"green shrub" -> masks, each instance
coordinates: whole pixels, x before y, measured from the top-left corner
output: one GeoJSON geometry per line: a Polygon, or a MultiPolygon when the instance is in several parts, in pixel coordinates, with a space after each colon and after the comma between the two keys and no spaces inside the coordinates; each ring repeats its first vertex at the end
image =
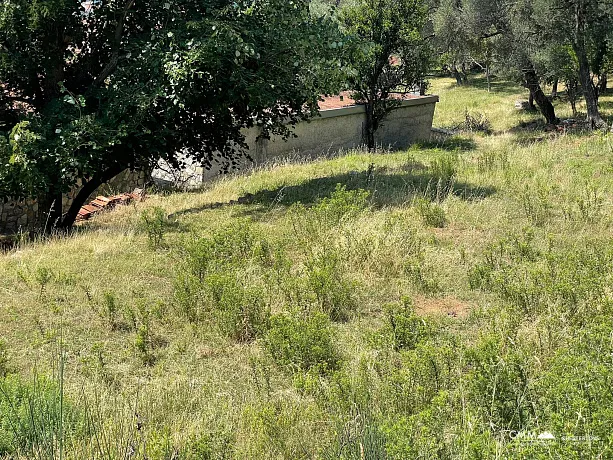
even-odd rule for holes
{"type": "Polygon", "coordinates": [[[431,294],[439,291],[440,287],[438,281],[429,272],[429,268],[426,264],[425,256],[422,249],[420,252],[405,258],[403,265],[404,274],[408,277],[410,281],[419,291],[427,294],[431,294]]]}
{"type": "Polygon", "coordinates": [[[530,350],[525,353],[521,343],[515,343],[513,347],[506,346],[510,332],[502,333],[498,331],[483,336],[476,345],[466,350],[465,359],[467,364],[471,370],[465,379],[465,384],[469,397],[469,403],[473,412],[479,416],[482,426],[490,428],[495,436],[514,430],[520,431],[529,427],[533,417],[533,406],[535,402],[532,385],[532,369],[530,365],[530,350]]]}
{"type": "Polygon", "coordinates": [[[556,191],[556,187],[539,181],[533,187],[526,183],[523,189],[516,192],[523,210],[526,216],[534,226],[543,226],[555,215],[553,201],[556,191]]]}
{"type": "Polygon", "coordinates": [[[136,333],[135,341],[134,343],[135,349],[140,357],[143,363],[148,366],[152,365],[155,361],[155,356],[153,352],[153,343],[150,328],[149,322],[148,320],[141,324],[136,333]]]}
{"type": "Polygon", "coordinates": [[[447,401],[446,394],[444,392],[432,402],[431,407],[423,411],[410,415],[400,414],[394,417],[388,417],[380,426],[381,435],[386,439],[386,459],[391,460],[420,459],[439,459],[456,458],[451,453],[451,442],[445,437],[449,422],[444,405],[447,401]]]}
{"type": "Polygon", "coordinates": [[[60,452],[64,452],[67,441],[72,437],[83,434],[84,426],[83,414],[69,401],[64,397],[60,382],[43,377],[37,377],[30,383],[23,382],[18,375],[10,375],[0,380],[0,455],[8,455],[10,459],[12,454],[20,454],[28,458],[60,458],[60,452]]]}
{"type": "Polygon", "coordinates": [[[318,307],[325,313],[329,315],[333,321],[348,321],[357,309],[358,305],[356,294],[357,287],[356,283],[349,280],[345,274],[338,251],[327,250],[307,260],[305,264],[307,283],[309,287],[315,295],[318,307]]]}
{"type": "Polygon", "coordinates": [[[335,460],[339,459],[346,460],[356,460],[369,459],[386,460],[390,458],[387,454],[386,449],[386,437],[376,422],[367,417],[362,414],[358,414],[352,421],[352,429],[347,428],[347,424],[341,428],[337,430],[338,434],[332,446],[323,454],[323,459],[335,460]]]}
{"type": "Polygon", "coordinates": [[[579,186],[575,196],[572,196],[568,205],[563,208],[563,215],[569,220],[581,221],[587,223],[594,223],[600,221],[603,216],[604,197],[596,187],[587,184],[583,186],[579,186]]]}
{"type": "Polygon", "coordinates": [[[328,197],[323,198],[317,202],[310,212],[331,225],[337,225],[343,220],[355,216],[367,208],[370,192],[362,189],[354,190],[347,190],[345,185],[337,184],[333,193],[328,197]]]}
{"type": "Polygon", "coordinates": [[[206,279],[205,283],[217,326],[224,335],[238,342],[251,342],[267,331],[270,315],[270,310],[265,299],[265,295],[262,289],[256,286],[245,286],[237,280],[236,274],[231,273],[210,274],[206,279]]]}
{"type": "Polygon", "coordinates": [[[297,315],[273,315],[270,320],[270,328],[266,336],[265,343],[266,348],[276,363],[292,370],[306,372],[313,371],[324,373],[337,369],[340,363],[340,359],[332,340],[332,332],[329,317],[322,313],[315,313],[308,317],[297,315]]]}
{"type": "Polygon", "coordinates": [[[439,202],[452,192],[457,178],[458,160],[457,155],[446,154],[436,158],[432,162],[430,166],[430,171],[433,183],[436,185],[436,194],[434,198],[439,202]]]}
{"type": "Polygon", "coordinates": [[[188,271],[202,282],[207,274],[224,269],[242,266],[255,257],[261,257],[263,243],[259,244],[260,239],[256,235],[250,223],[246,221],[240,220],[235,223],[217,231],[210,237],[198,237],[184,243],[182,257],[188,271]]]}
{"type": "Polygon", "coordinates": [[[607,277],[603,276],[613,270],[613,247],[607,242],[594,241],[578,247],[564,243],[547,242],[549,246],[546,252],[537,248],[531,231],[525,231],[523,235],[505,238],[486,249],[483,260],[472,268],[469,274],[469,283],[472,288],[492,291],[512,305],[521,309],[523,313],[532,315],[553,307],[560,308],[579,319],[578,313],[590,303],[594,304],[606,298],[607,277]]]}
{"type": "Polygon", "coordinates": [[[232,434],[223,430],[218,432],[207,432],[191,436],[182,450],[179,458],[187,460],[221,460],[233,458],[232,447],[232,434]]]}
{"type": "Polygon", "coordinates": [[[439,205],[425,198],[420,198],[415,200],[415,207],[418,214],[423,220],[425,225],[438,228],[442,228],[446,225],[447,221],[444,209],[439,205]]]}
{"type": "Polygon", "coordinates": [[[38,267],[35,273],[34,277],[40,286],[39,297],[42,298],[46,287],[48,283],[52,281],[53,277],[52,271],[46,267],[38,267]]]}
{"type": "Polygon", "coordinates": [[[204,318],[204,314],[208,311],[206,300],[206,293],[203,286],[203,282],[196,277],[189,273],[181,273],[176,278],[174,282],[174,302],[179,314],[190,322],[195,323],[200,321],[204,318]]]}
{"type": "Polygon", "coordinates": [[[108,291],[103,294],[104,301],[104,305],[103,316],[109,322],[109,327],[112,331],[117,329],[118,325],[118,321],[117,317],[118,309],[117,301],[113,292],[108,291]]]}
{"type": "Polygon", "coordinates": [[[395,350],[408,349],[414,349],[418,344],[429,336],[431,328],[424,318],[419,317],[416,313],[413,303],[409,297],[403,297],[401,302],[387,307],[387,317],[388,325],[392,338],[393,347],[395,350]]]}
{"type": "Polygon", "coordinates": [[[150,244],[153,248],[158,248],[164,246],[164,237],[169,224],[167,215],[164,209],[160,207],[156,207],[152,208],[148,208],[142,211],[140,217],[140,222],[142,230],[146,233],[150,244]]]}

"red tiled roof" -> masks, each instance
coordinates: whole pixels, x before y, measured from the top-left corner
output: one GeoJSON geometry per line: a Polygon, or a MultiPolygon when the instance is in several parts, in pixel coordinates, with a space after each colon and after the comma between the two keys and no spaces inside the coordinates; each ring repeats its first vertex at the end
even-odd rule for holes
{"type": "MultiPolygon", "coordinates": [[[[351,91],[343,91],[339,95],[329,96],[324,96],[322,101],[319,102],[319,110],[328,110],[335,109],[357,105],[356,101],[351,97],[351,91]]],[[[392,97],[396,97],[404,100],[419,97],[415,95],[409,94],[403,95],[392,95],[392,97]]]]}

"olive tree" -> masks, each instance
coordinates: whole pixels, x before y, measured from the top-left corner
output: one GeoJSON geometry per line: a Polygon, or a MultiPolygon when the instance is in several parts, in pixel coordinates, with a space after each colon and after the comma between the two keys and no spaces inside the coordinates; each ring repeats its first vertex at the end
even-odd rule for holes
{"type": "Polygon", "coordinates": [[[612,33],[613,25],[613,5],[610,0],[536,0],[532,5],[533,9],[532,18],[543,48],[548,47],[558,48],[567,46],[571,48],[577,64],[578,72],[577,76],[586,102],[587,112],[587,122],[594,128],[603,128],[607,125],[600,113],[598,103],[598,90],[593,77],[603,73],[606,81],[606,58],[609,51],[609,42],[613,37],[612,33]]]}

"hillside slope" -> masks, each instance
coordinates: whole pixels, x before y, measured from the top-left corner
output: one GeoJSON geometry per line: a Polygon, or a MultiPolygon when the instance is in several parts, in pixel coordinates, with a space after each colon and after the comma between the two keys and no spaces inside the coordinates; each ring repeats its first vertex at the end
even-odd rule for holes
{"type": "MultiPolygon", "coordinates": [[[[489,132],[468,132],[401,152],[349,152],[307,163],[292,160],[244,175],[223,179],[200,192],[152,195],[146,200],[97,217],[70,237],[26,243],[0,257],[0,374],[7,375],[0,383],[0,454],[36,458],[95,458],[347,458],[580,458],[613,456],[612,341],[613,324],[612,271],[613,139],[602,134],[544,132],[537,115],[513,107],[524,91],[507,82],[496,81],[490,94],[476,76],[471,86],[456,89],[450,79],[435,79],[431,91],[440,95],[434,126],[474,128],[488,120],[489,132]],[[554,434],[556,441],[530,442],[543,431],[554,434]]],[[[613,96],[602,96],[602,107],[611,108],[613,96]]],[[[561,118],[571,112],[559,100],[561,118]]]]}

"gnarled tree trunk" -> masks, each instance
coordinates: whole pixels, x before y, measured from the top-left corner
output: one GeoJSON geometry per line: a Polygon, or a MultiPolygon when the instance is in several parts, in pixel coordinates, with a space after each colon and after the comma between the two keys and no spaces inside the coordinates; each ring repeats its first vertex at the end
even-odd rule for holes
{"type": "Polygon", "coordinates": [[[604,128],[607,126],[605,121],[601,117],[598,106],[598,99],[589,68],[589,64],[584,49],[583,52],[579,51],[576,51],[579,63],[579,70],[581,85],[587,108],[587,121],[592,129],[597,129],[604,128]]]}
{"type": "Polygon", "coordinates": [[[100,173],[92,177],[89,181],[84,184],[73,201],[67,212],[58,224],[57,227],[66,230],[72,227],[76,220],[79,211],[86,202],[90,195],[95,192],[96,189],[116,176],[126,169],[127,169],[125,165],[115,165],[100,173]]]}
{"type": "Polygon", "coordinates": [[[526,60],[522,70],[524,78],[524,85],[530,92],[544,117],[549,124],[555,124],[559,123],[559,119],[555,116],[555,110],[551,102],[542,91],[539,80],[533,65],[529,60],[526,60]]]}

